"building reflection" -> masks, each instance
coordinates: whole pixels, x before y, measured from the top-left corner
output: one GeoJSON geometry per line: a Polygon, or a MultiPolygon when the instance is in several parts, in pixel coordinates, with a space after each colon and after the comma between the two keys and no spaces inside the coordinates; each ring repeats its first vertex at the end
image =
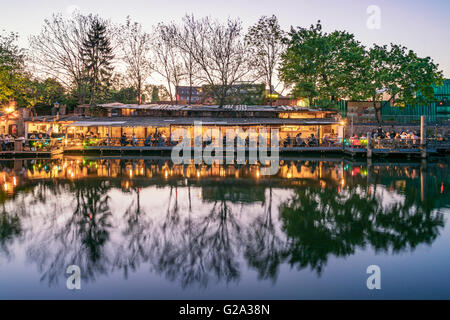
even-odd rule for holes
{"type": "Polygon", "coordinates": [[[346,257],[354,254],[359,249],[371,248],[375,251],[396,254],[417,248],[420,244],[433,244],[445,225],[442,210],[450,205],[446,192],[449,178],[447,163],[374,164],[370,166],[343,161],[283,160],[277,175],[268,177],[260,175],[259,165],[175,165],[166,159],[109,159],[63,158],[52,160],[26,160],[0,163],[1,202],[0,227],[0,258],[12,259],[11,247],[15,238],[22,238],[30,264],[36,265],[44,281],[52,285],[65,275],[65,268],[73,263],[80,266],[86,281],[92,281],[116,271],[122,272],[125,277],[143,267],[185,287],[196,286],[206,287],[219,282],[238,282],[246,266],[256,271],[260,279],[276,281],[281,265],[287,264],[296,269],[308,268],[321,275],[331,256],[346,257]]]}

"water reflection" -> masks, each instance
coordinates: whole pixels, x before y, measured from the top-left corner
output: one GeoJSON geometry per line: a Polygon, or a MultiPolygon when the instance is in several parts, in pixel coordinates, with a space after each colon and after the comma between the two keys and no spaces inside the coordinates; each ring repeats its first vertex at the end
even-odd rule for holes
{"type": "Polygon", "coordinates": [[[320,276],[331,256],[346,257],[368,248],[393,255],[412,250],[423,244],[432,245],[444,227],[445,220],[441,209],[450,205],[446,188],[449,182],[448,163],[372,165],[349,163],[342,160],[328,161],[305,160],[281,161],[278,176],[260,177],[258,165],[221,166],[217,165],[174,165],[166,159],[111,159],[91,160],[80,158],[65,158],[50,161],[41,160],[5,161],[0,164],[0,182],[3,186],[0,196],[0,260],[13,260],[15,250],[24,249],[28,262],[39,270],[42,282],[53,285],[64,279],[65,268],[73,263],[80,266],[85,281],[95,282],[98,278],[119,271],[126,278],[132,273],[144,268],[184,287],[206,287],[215,283],[238,283],[245,268],[255,270],[259,278],[275,282],[283,264],[299,269],[310,269],[320,276]]]}

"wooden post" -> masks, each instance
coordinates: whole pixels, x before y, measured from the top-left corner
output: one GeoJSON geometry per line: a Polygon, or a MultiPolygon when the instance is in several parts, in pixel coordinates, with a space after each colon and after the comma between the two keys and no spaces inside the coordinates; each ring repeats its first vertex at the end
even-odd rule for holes
{"type": "Polygon", "coordinates": [[[367,159],[371,159],[372,157],[371,139],[370,133],[371,132],[367,132],[367,159]]]}
{"type": "Polygon", "coordinates": [[[14,142],[14,150],[15,152],[19,152],[23,151],[23,144],[22,140],[18,139],[15,139],[14,142]]]}
{"type": "Polygon", "coordinates": [[[426,144],[426,119],[424,115],[421,116],[420,133],[420,142],[421,158],[424,159],[427,157],[426,144]]]}
{"type": "Polygon", "coordinates": [[[423,202],[425,198],[426,186],[426,162],[423,158],[420,167],[420,181],[421,201],[423,202]]]}

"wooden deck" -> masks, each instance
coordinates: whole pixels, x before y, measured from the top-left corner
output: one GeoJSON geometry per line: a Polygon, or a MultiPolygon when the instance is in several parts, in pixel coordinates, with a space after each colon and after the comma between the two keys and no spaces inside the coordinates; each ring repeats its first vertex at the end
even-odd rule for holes
{"type": "MultiPolygon", "coordinates": [[[[106,154],[168,154],[172,151],[173,147],[169,146],[152,146],[148,147],[140,146],[93,146],[81,147],[77,147],[65,148],[63,153],[68,154],[72,153],[81,154],[97,154],[101,155],[106,154]]],[[[303,154],[312,153],[342,154],[354,156],[364,156],[368,153],[366,148],[357,148],[337,146],[338,147],[279,147],[279,154],[303,154]]],[[[397,149],[393,148],[372,148],[372,156],[383,156],[416,155],[420,156],[422,150],[419,148],[401,148],[397,149]]],[[[439,151],[435,148],[426,148],[427,154],[434,154],[439,151]]],[[[246,152],[255,152],[258,150],[254,148],[246,148],[246,152]]],[[[187,149],[191,152],[195,149],[194,148],[187,149]]],[[[226,153],[225,148],[222,152],[226,153]]]]}
{"type": "MultiPolygon", "coordinates": [[[[0,158],[46,158],[53,157],[64,154],[87,155],[116,155],[120,156],[127,155],[155,155],[159,156],[166,155],[170,156],[173,147],[171,146],[94,146],[73,146],[56,149],[49,151],[4,151],[0,152],[0,158]]],[[[280,147],[279,150],[280,155],[291,156],[296,156],[300,154],[321,154],[319,155],[330,154],[366,157],[367,153],[367,149],[363,147],[356,148],[352,147],[344,147],[340,146],[332,147],[318,146],[320,147],[280,147]]],[[[372,156],[386,157],[387,156],[421,156],[422,150],[417,148],[371,148],[372,156]]],[[[426,148],[426,154],[445,154],[450,152],[450,147],[448,144],[444,146],[431,146],[426,148]]],[[[246,153],[254,152],[258,152],[257,148],[246,148],[246,153]]],[[[188,148],[191,153],[196,148],[188,148]]],[[[225,148],[222,153],[226,154],[225,148]]]]}
{"type": "Polygon", "coordinates": [[[54,151],[1,151],[0,154],[0,158],[50,158],[57,155],[62,154],[63,150],[58,150],[54,151]]]}

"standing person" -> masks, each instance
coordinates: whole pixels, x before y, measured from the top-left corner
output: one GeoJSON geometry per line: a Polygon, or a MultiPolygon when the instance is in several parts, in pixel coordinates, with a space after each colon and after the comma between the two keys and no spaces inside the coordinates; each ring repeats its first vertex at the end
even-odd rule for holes
{"type": "Polygon", "coordinates": [[[417,134],[415,133],[417,132],[413,132],[412,137],[412,141],[415,146],[418,142],[419,138],[417,134]]]}
{"type": "Polygon", "coordinates": [[[111,138],[108,133],[107,135],[106,133],[106,137],[105,142],[107,146],[111,145],[111,138]]]}
{"type": "Polygon", "coordinates": [[[163,136],[161,135],[159,135],[158,140],[158,146],[165,146],[165,140],[163,136]]]}
{"type": "Polygon", "coordinates": [[[9,136],[7,133],[4,137],[3,141],[4,147],[4,149],[2,146],[2,150],[7,150],[9,149],[9,145],[10,139],[9,141],[9,136]]]}
{"type": "Polygon", "coordinates": [[[132,138],[132,146],[136,146],[138,141],[136,137],[134,132],[133,131],[132,138]]]}

